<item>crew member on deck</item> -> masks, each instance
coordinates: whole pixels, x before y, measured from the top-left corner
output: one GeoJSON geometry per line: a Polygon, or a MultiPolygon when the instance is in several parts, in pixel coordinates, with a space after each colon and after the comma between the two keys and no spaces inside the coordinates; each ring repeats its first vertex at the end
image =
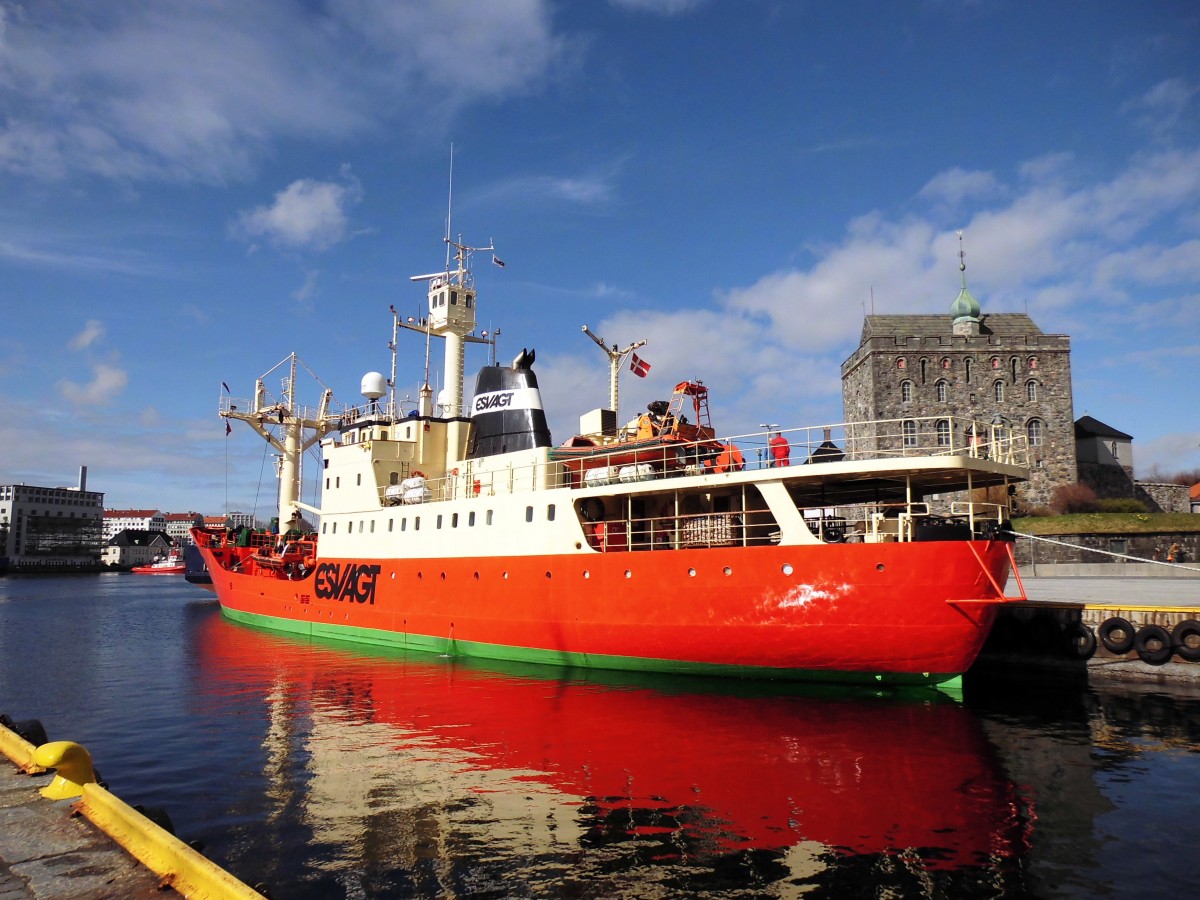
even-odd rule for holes
{"type": "Polygon", "coordinates": [[[777,432],[770,439],[769,444],[771,456],[771,467],[784,467],[790,465],[790,444],[782,434],[777,432]]]}

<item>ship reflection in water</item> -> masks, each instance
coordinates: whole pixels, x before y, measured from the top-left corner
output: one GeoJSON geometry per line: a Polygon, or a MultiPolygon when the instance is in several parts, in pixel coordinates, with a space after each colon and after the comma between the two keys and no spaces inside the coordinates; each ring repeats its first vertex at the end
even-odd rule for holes
{"type": "Polygon", "coordinates": [[[771,689],[768,685],[603,676],[536,667],[488,667],[419,654],[392,656],[286,638],[234,625],[212,616],[195,631],[206,703],[261,688],[268,726],[263,739],[271,818],[295,827],[214,850],[244,881],[265,881],[282,895],[637,896],[770,890],[773,894],[823,887],[840,893],[893,887],[907,895],[1007,892],[1016,885],[1033,815],[1027,800],[1007,777],[973,713],[928,691],[905,699],[771,689]]]}

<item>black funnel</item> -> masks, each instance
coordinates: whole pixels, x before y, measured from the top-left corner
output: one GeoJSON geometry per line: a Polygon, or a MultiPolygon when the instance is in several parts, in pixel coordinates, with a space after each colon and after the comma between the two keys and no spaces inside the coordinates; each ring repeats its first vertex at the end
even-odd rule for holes
{"type": "Polygon", "coordinates": [[[553,445],[543,409],[536,376],[530,367],[534,361],[532,352],[522,351],[511,367],[489,366],[482,368],[478,374],[470,412],[472,427],[468,458],[477,458],[553,445]]]}

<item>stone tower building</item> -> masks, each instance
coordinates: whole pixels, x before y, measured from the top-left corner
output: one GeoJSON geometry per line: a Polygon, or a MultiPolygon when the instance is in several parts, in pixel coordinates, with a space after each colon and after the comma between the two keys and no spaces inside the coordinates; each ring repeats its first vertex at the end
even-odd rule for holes
{"type": "MultiPolygon", "coordinates": [[[[884,431],[913,446],[934,446],[951,443],[950,425],[973,419],[1014,429],[1028,437],[1032,479],[1018,488],[1017,503],[1025,508],[1048,505],[1053,488],[1077,480],[1069,336],[1044,334],[1027,314],[984,313],[966,286],[964,263],[962,286],[947,315],[866,315],[859,346],[841,366],[844,414],[847,423],[893,420],[895,424],[879,431],[878,443],[884,431]]],[[[962,436],[952,436],[957,446],[962,436]]]]}

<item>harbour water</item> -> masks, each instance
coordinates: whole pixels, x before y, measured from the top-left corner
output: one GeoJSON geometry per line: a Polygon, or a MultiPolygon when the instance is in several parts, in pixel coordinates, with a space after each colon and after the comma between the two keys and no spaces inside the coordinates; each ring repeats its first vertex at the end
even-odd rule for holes
{"type": "Polygon", "coordinates": [[[1035,897],[1166,896],[1191,887],[1190,859],[1200,839],[1194,800],[1200,788],[1200,696],[1186,688],[1064,687],[967,679],[962,699],[928,691],[892,696],[752,683],[656,678],[470,663],[423,654],[393,654],[274,635],[224,621],[211,594],[176,578],[108,574],[91,576],[0,578],[0,713],[41,720],[51,739],[73,739],[87,746],[109,787],[128,802],[167,809],[182,839],[203,841],[206,854],[248,884],[266,884],[275,898],[462,897],[1035,897]]]}

